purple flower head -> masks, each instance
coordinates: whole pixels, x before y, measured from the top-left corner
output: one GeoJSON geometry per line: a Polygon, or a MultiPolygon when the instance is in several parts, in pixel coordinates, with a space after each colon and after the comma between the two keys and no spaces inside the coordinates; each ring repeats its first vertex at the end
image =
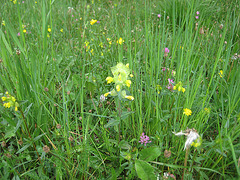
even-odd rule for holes
{"type": "Polygon", "coordinates": [[[198,16],[200,14],[198,10],[196,13],[198,16]]]}
{"type": "Polygon", "coordinates": [[[169,49],[167,48],[166,47],[164,52],[166,53],[169,53],[169,49]]]}
{"type": "Polygon", "coordinates": [[[166,69],[165,67],[162,67],[162,70],[163,72],[167,70],[166,69]]]}
{"type": "Polygon", "coordinates": [[[145,145],[145,147],[147,143],[151,143],[151,141],[149,141],[149,138],[146,134],[145,136],[143,132],[141,137],[140,135],[140,142],[139,140],[140,143],[145,145]]]}
{"type": "Polygon", "coordinates": [[[199,19],[199,16],[195,16],[196,19],[199,19]]]}
{"type": "Polygon", "coordinates": [[[169,84],[174,83],[173,79],[168,78],[170,79],[168,79],[169,84]]]}
{"type": "Polygon", "coordinates": [[[97,23],[100,23],[100,21],[97,21],[97,23]]]}
{"type": "Polygon", "coordinates": [[[158,14],[159,19],[161,16],[161,14],[158,14]]]}
{"type": "Polygon", "coordinates": [[[18,32],[17,36],[20,36],[20,32],[18,32]]]}

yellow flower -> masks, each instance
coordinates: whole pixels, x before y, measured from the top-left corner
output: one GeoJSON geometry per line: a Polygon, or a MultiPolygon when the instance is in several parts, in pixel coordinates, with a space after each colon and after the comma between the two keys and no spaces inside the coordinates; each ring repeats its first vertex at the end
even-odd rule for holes
{"type": "Polygon", "coordinates": [[[117,40],[117,43],[121,45],[124,41],[122,38],[119,38],[119,40],[117,40]]]}
{"type": "Polygon", "coordinates": [[[130,74],[130,77],[133,77],[133,74],[130,74]]]}
{"type": "Polygon", "coordinates": [[[176,86],[175,87],[174,85],[173,90],[176,90],[176,86]]]}
{"type": "Polygon", "coordinates": [[[61,28],[60,32],[63,32],[63,28],[61,28]]]}
{"type": "Polygon", "coordinates": [[[17,2],[17,0],[14,0],[13,3],[16,4],[17,2]]]}
{"type": "Polygon", "coordinates": [[[131,82],[131,80],[126,80],[126,82],[125,82],[128,88],[129,86],[130,88],[131,82]]]}
{"type": "Polygon", "coordinates": [[[3,19],[2,24],[4,27],[5,25],[5,21],[3,19]]]}
{"type": "Polygon", "coordinates": [[[132,96],[126,96],[124,97],[130,100],[134,100],[134,97],[132,96]]]}
{"type": "Polygon", "coordinates": [[[116,88],[117,92],[121,91],[120,90],[120,85],[117,85],[116,88]]]}
{"type": "Polygon", "coordinates": [[[114,81],[115,80],[111,77],[107,77],[106,79],[107,83],[108,84],[114,81]]]}
{"type": "Polygon", "coordinates": [[[91,25],[95,24],[97,21],[97,20],[92,19],[90,22],[91,25]]]}
{"type": "Polygon", "coordinates": [[[37,1],[34,2],[37,4],[37,1]]]}
{"type": "Polygon", "coordinates": [[[184,93],[186,89],[184,88],[181,89],[183,93],[184,93]]]}
{"type": "Polygon", "coordinates": [[[93,54],[93,50],[92,48],[90,52],[92,53],[93,56],[94,52],[93,54]]]}
{"type": "Polygon", "coordinates": [[[129,68],[129,63],[127,63],[126,66],[127,67],[129,68]]]}
{"type": "Polygon", "coordinates": [[[219,70],[221,71],[218,73],[221,78],[223,77],[223,70],[219,70]]]}
{"type": "Polygon", "coordinates": [[[47,34],[47,37],[50,38],[50,36],[51,35],[47,34]]]}
{"type": "Polygon", "coordinates": [[[103,52],[101,52],[101,56],[103,56],[103,52]]]}
{"type": "Polygon", "coordinates": [[[6,101],[6,97],[3,96],[2,99],[2,101],[6,101]]]}
{"type": "Polygon", "coordinates": [[[108,92],[103,95],[106,97],[111,93],[109,92],[108,92]]]}
{"type": "Polygon", "coordinates": [[[121,81],[122,80],[121,75],[120,73],[118,76],[118,81],[121,81]]]}
{"type": "Polygon", "coordinates": [[[190,109],[186,108],[185,107],[183,114],[188,115],[186,116],[190,116],[192,113],[192,111],[190,109]]]}
{"type": "Polygon", "coordinates": [[[26,29],[25,30],[24,28],[23,33],[26,33],[26,29]]]}
{"type": "Polygon", "coordinates": [[[18,111],[19,104],[17,103],[15,97],[12,96],[7,93],[9,92],[7,92],[4,94],[6,95],[1,98],[2,100],[3,102],[4,100],[3,106],[6,108],[15,107],[15,111],[18,111]]]}
{"type": "Polygon", "coordinates": [[[16,105],[15,107],[15,111],[18,111],[18,107],[16,105]]]}
{"type": "Polygon", "coordinates": [[[206,113],[210,113],[210,108],[204,108],[204,110],[206,113]]]}
{"type": "Polygon", "coordinates": [[[48,28],[48,32],[51,32],[51,28],[48,28]]]}

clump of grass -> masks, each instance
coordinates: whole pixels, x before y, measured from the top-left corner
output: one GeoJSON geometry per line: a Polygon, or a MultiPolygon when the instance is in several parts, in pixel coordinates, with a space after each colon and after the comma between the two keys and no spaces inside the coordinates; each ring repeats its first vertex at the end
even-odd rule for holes
{"type": "Polygon", "coordinates": [[[236,1],[203,2],[193,1],[111,1],[107,4],[103,1],[48,1],[6,1],[1,6],[0,50],[0,63],[1,121],[0,125],[1,137],[1,175],[3,179],[16,178],[35,179],[39,178],[74,179],[126,178],[134,179],[138,177],[142,179],[162,177],[176,179],[196,179],[236,178],[240,176],[239,163],[239,102],[239,59],[239,8],[236,1]],[[132,71],[131,79],[126,79],[125,84],[108,84],[111,80],[110,68],[116,66],[120,61],[132,71]],[[184,152],[185,139],[171,134],[188,128],[196,131],[201,139],[201,145],[194,141],[184,152]],[[117,91],[126,85],[127,89],[125,96],[119,95],[121,103],[113,96],[102,96],[113,88],[117,91]],[[6,102],[6,90],[15,98],[6,102]],[[135,101],[123,100],[126,96],[130,99],[135,101]]]}

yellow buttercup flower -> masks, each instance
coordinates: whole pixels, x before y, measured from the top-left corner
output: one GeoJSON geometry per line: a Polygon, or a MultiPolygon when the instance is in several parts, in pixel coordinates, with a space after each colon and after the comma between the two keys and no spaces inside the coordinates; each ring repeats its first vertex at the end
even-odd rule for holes
{"type": "Polygon", "coordinates": [[[92,19],[90,22],[91,25],[95,24],[97,21],[97,20],[92,19]]]}
{"type": "Polygon", "coordinates": [[[23,33],[26,33],[26,29],[25,30],[24,28],[23,33]]]}
{"type": "Polygon", "coordinates": [[[219,70],[221,71],[218,73],[221,78],[223,77],[223,70],[219,70]]]}
{"type": "Polygon", "coordinates": [[[15,107],[15,111],[18,111],[19,104],[17,103],[15,97],[12,96],[8,94],[8,91],[7,93],[6,91],[5,96],[1,97],[1,100],[4,102],[3,105],[5,108],[15,107]]]}
{"type": "Polygon", "coordinates": [[[117,39],[117,43],[121,45],[123,45],[121,44],[125,41],[121,38],[120,37],[118,41],[117,39]]]}
{"type": "Polygon", "coordinates": [[[51,32],[51,28],[48,28],[48,32],[51,32]]]}
{"type": "Polygon", "coordinates": [[[133,74],[130,74],[130,77],[133,77],[133,74]]]}
{"type": "Polygon", "coordinates": [[[188,116],[189,116],[193,113],[192,112],[190,109],[186,108],[182,110],[184,110],[184,112],[182,113],[188,116]]]}
{"type": "Polygon", "coordinates": [[[60,32],[63,32],[63,28],[62,29],[61,27],[60,32]]]}
{"type": "Polygon", "coordinates": [[[4,27],[5,25],[5,21],[3,19],[2,24],[4,27]]]}
{"type": "Polygon", "coordinates": [[[129,63],[127,63],[126,66],[127,67],[129,68],[129,63]]]}

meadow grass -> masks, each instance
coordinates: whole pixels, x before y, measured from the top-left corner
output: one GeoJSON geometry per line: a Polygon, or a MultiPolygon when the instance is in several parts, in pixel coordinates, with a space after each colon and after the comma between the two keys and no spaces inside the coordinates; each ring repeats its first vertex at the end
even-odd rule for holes
{"type": "Polygon", "coordinates": [[[239,70],[240,56],[240,9],[237,1],[157,0],[150,1],[126,0],[105,1],[101,0],[64,0],[35,1],[3,0],[0,10],[0,92],[2,105],[0,109],[1,152],[0,175],[1,179],[151,179],[235,179],[240,178],[240,145],[239,141],[240,129],[240,74],[239,70]],[[122,88],[117,96],[101,96],[115,88],[118,82],[107,83],[106,77],[114,77],[110,69],[120,63],[129,64],[131,87],[125,87],[127,94],[135,97],[132,101],[122,97],[122,88]],[[184,150],[185,143],[190,137],[188,131],[196,132],[200,137],[184,150]],[[175,132],[183,132],[186,137],[174,136],[175,132]]]}

